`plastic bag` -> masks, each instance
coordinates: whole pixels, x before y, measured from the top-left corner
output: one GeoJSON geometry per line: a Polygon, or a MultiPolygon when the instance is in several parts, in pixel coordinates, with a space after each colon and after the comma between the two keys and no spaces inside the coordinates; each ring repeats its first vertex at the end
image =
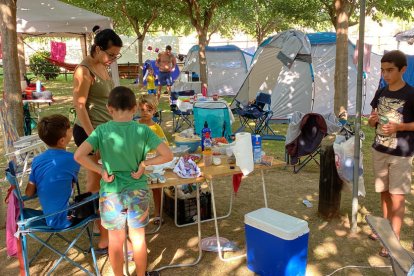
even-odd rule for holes
{"type": "Polygon", "coordinates": [[[186,160],[182,157],[180,157],[173,171],[175,173],[180,177],[183,178],[195,178],[200,176],[201,175],[201,171],[200,169],[192,159],[188,159],[186,160]]]}
{"type": "MultiPolygon", "coordinates": [[[[351,136],[347,140],[346,137],[341,135],[337,135],[335,142],[333,146],[335,154],[335,163],[339,177],[345,185],[343,186],[350,191],[352,191],[353,185],[354,154],[355,136],[351,136]]],[[[363,158],[362,151],[360,151],[359,169],[358,190],[358,195],[365,197],[366,193],[364,184],[363,173],[363,158]]]]}

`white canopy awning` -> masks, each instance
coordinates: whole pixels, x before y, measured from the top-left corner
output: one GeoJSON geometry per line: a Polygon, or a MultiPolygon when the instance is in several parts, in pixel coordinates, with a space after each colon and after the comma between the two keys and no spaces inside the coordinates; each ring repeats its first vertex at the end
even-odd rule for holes
{"type": "Polygon", "coordinates": [[[75,34],[80,34],[91,33],[93,26],[98,25],[103,29],[108,28],[112,28],[111,18],[100,15],[71,5],[55,0],[17,0],[17,32],[24,34],[54,34],[58,33],[75,34]]]}

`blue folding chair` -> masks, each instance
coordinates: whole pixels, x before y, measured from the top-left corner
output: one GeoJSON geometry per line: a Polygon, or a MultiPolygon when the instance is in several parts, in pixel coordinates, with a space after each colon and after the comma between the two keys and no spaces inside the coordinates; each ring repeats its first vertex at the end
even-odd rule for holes
{"type": "Polygon", "coordinates": [[[193,127],[192,120],[191,115],[192,117],[193,112],[191,109],[185,110],[180,110],[177,105],[177,101],[179,100],[179,97],[194,97],[195,93],[194,90],[185,90],[187,91],[183,91],[171,92],[170,101],[170,107],[172,112],[173,122],[173,131],[176,132],[180,131],[183,127],[187,126],[189,128],[193,127]]]}
{"type": "Polygon", "coordinates": [[[253,133],[261,135],[263,140],[276,140],[285,141],[285,136],[276,134],[270,126],[270,122],[273,116],[273,112],[271,109],[271,94],[260,92],[259,91],[254,102],[244,107],[241,106],[240,102],[236,100],[236,105],[235,112],[239,117],[241,125],[237,132],[243,131],[247,126],[253,133]],[[250,124],[250,121],[254,123],[253,128],[250,124]]]}
{"type": "Polygon", "coordinates": [[[208,126],[211,130],[211,138],[225,137],[229,141],[232,134],[231,123],[229,109],[226,103],[221,101],[197,101],[194,105],[193,109],[194,117],[194,125],[195,133],[201,137],[201,132],[204,126],[204,123],[207,122],[208,126]]]}
{"type": "MultiPolygon", "coordinates": [[[[97,205],[93,215],[76,222],[69,227],[64,229],[53,229],[46,224],[46,218],[55,215],[73,210],[84,204],[89,204],[98,199],[99,195],[95,194],[88,197],[81,202],[72,205],[66,209],[52,214],[44,215],[42,211],[29,208],[24,208],[24,202],[37,197],[26,197],[21,194],[16,176],[15,168],[15,164],[11,161],[6,171],[6,177],[8,181],[13,188],[13,192],[18,201],[20,212],[19,218],[17,223],[18,227],[18,238],[21,245],[24,264],[25,274],[30,275],[29,267],[44,248],[48,249],[60,256],[47,275],[51,275],[60,263],[64,260],[83,271],[87,275],[100,275],[94,250],[92,240],[92,230],[90,229],[91,223],[99,217],[96,215],[97,205]],[[72,247],[85,254],[91,253],[93,261],[94,272],[88,271],[78,263],[71,259],[66,255],[72,247]],[[42,245],[40,247],[29,261],[27,235],[42,245]],[[49,243],[53,237],[57,237],[66,242],[68,246],[64,252],[61,252],[59,248],[54,247],[49,243]],[[79,240],[85,234],[87,234],[88,240],[88,248],[83,249],[76,245],[79,240]],[[71,240],[61,235],[75,230],[79,231],[75,237],[71,240]],[[50,234],[45,241],[36,234],[50,234]]],[[[78,191],[80,186],[77,185],[78,191]]]]}

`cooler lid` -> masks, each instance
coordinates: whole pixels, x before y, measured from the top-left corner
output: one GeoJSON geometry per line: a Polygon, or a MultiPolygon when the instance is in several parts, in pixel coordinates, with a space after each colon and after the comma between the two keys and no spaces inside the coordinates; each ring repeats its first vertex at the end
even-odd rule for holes
{"type": "Polygon", "coordinates": [[[276,236],[285,240],[293,240],[309,232],[308,223],[305,221],[280,212],[274,210],[269,208],[262,208],[255,211],[245,214],[245,224],[261,230],[270,234],[276,236]]]}

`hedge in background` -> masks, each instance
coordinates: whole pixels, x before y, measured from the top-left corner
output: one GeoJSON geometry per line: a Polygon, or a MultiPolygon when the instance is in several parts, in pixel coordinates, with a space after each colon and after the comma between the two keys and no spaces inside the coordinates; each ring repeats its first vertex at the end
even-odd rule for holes
{"type": "Polygon", "coordinates": [[[46,57],[50,58],[50,52],[46,51],[37,51],[37,52],[30,56],[29,61],[30,62],[29,67],[32,72],[38,77],[42,76],[47,80],[54,79],[58,76],[60,72],[59,67],[49,62],[46,58],[46,57]]]}

